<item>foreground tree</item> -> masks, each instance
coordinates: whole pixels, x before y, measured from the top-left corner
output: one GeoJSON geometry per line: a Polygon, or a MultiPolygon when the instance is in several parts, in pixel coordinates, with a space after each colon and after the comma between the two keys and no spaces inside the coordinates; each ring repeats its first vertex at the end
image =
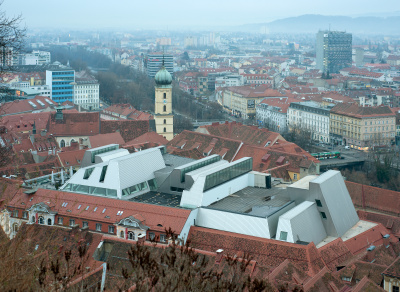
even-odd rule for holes
{"type": "MultiPolygon", "coordinates": [[[[0,3],[0,78],[0,82],[4,80],[7,74],[11,73],[13,69],[13,59],[23,50],[26,31],[26,29],[21,27],[20,24],[22,20],[22,16],[20,15],[13,17],[8,17],[5,12],[6,11],[1,10],[2,1],[0,3]]],[[[0,119],[0,137],[1,141],[0,146],[0,167],[2,167],[9,164],[11,160],[13,152],[12,151],[12,146],[6,141],[5,136],[7,132],[6,128],[2,124],[0,119]]],[[[0,93],[2,105],[0,107],[0,118],[3,114],[7,106],[3,102],[10,98],[10,90],[5,86],[0,86],[0,93]]]]}

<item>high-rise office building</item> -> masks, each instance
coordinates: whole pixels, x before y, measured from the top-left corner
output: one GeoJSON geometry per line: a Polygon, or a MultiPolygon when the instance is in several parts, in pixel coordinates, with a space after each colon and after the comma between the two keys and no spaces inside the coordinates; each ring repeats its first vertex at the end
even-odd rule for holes
{"type": "Polygon", "coordinates": [[[325,73],[338,73],[340,69],[352,66],[352,34],[344,32],[334,31],[318,31],[316,38],[316,54],[317,68],[325,73]]]}
{"type": "Polygon", "coordinates": [[[71,69],[60,69],[58,70],[46,70],[46,85],[49,85],[51,90],[51,97],[55,102],[62,103],[66,101],[70,101],[73,102],[74,96],[74,88],[72,84],[75,82],[75,71],[71,69]]]}
{"type": "Polygon", "coordinates": [[[147,74],[150,78],[154,78],[156,74],[160,69],[162,65],[164,59],[164,66],[167,71],[172,75],[173,75],[173,56],[168,54],[158,53],[152,53],[147,56],[146,60],[146,64],[147,74]]]}

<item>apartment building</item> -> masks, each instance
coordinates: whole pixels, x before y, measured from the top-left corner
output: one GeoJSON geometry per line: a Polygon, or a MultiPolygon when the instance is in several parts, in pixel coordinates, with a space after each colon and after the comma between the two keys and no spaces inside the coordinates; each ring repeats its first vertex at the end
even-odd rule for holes
{"type": "Polygon", "coordinates": [[[289,107],[287,114],[287,118],[288,124],[289,129],[298,128],[302,128],[307,130],[311,132],[311,136],[313,140],[315,140],[326,143],[330,143],[330,135],[329,124],[330,110],[333,106],[333,104],[324,105],[320,103],[312,101],[307,101],[303,102],[292,102],[289,107]]]}
{"type": "Polygon", "coordinates": [[[393,145],[395,140],[396,126],[395,119],[395,113],[392,112],[390,108],[386,106],[374,107],[360,107],[355,104],[339,104],[331,109],[330,116],[330,131],[336,144],[346,145],[359,150],[368,150],[371,146],[393,145]]]}

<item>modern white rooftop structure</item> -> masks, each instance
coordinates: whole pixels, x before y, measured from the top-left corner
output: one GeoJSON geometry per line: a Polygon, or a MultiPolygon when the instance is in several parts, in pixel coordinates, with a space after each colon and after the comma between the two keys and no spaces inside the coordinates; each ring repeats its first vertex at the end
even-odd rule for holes
{"type": "Polygon", "coordinates": [[[62,187],[62,191],[82,193],[90,195],[112,197],[119,199],[172,207],[191,209],[191,222],[197,226],[302,244],[313,242],[317,245],[341,237],[349,237],[350,231],[360,222],[340,172],[331,170],[319,176],[308,176],[291,185],[272,179],[269,174],[252,171],[252,158],[246,157],[231,163],[225,161],[218,155],[212,155],[199,160],[195,160],[168,154],[163,146],[133,153],[129,153],[126,149],[119,149],[117,143],[87,150],[82,161],[82,166],[62,187]]]}

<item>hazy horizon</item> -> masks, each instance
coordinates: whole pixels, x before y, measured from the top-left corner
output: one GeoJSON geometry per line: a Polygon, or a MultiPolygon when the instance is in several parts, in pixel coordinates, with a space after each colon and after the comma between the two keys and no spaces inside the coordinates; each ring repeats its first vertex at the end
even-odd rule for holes
{"type": "Polygon", "coordinates": [[[269,22],[278,19],[306,14],[336,15],[349,16],[376,15],[382,14],[389,15],[395,11],[400,10],[399,0],[390,0],[384,1],[385,5],[381,5],[377,8],[373,1],[351,0],[353,1],[337,0],[334,5],[329,1],[295,0],[284,0],[277,3],[270,1],[249,0],[245,2],[234,0],[230,1],[226,0],[213,1],[207,0],[189,2],[191,1],[175,0],[168,3],[161,0],[155,0],[151,2],[143,2],[122,0],[114,2],[101,0],[95,1],[91,0],[83,1],[72,0],[65,2],[60,2],[39,0],[35,1],[19,0],[4,0],[2,8],[9,17],[21,14],[23,18],[22,23],[29,29],[45,28],[54,29],[68,28],[75,29],[101,29],[112,28],[128,30],[143,29],[174,29],[225,26],[231,26],[255,23],[269,22]]]}

